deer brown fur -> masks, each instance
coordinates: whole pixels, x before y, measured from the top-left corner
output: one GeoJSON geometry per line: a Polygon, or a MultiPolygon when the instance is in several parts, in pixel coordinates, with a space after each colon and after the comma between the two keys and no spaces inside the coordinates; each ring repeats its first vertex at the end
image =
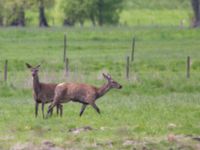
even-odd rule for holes
{"type": "MultiPolygon", "coordinates": [[[[58,84],[50,83],[40,83],[38,73],[40,65],[36,66],[37,67],[32,67],[30,64],[26,63],[26,66],[31,70],[33,79],[33,95],[35,102],[35,115],[37,118],[38,112],[38,106],[41,102],[42,106],[42,111],[43,117],[44,119],[44,105],[53,101],[54,95],[54,91],[57,85],[58,84]]],[[[62,105],[58,104],[57,107],[57,115],[59,112],[60,110],[60,114],[62,117],[62,105]]],[[[52,109],[51,113],[52,115],[52,111],[53,111],[52,109]]]]}
{"type": "Polygon", "coordinates": [[[55,106],[60,103],[65,103],[71,101],[78,102],[83,104],[80,112],[80,116],[82,115],[87,105],[91,105],[100,115],[100,110],[95,103],[96,100],[105,94],[112,88],[121,89],[122,87],[121,85],[112,79],[110,75],[107,75],[103,74],[104,77],[107,81],[109,81],[99,88],[96,87],[91,85],[78,83],[64,83],[58,84],[55,90],[55,94],[54,99],[48,110],[47,116],[47,118],[51,110],[55,106]]]}

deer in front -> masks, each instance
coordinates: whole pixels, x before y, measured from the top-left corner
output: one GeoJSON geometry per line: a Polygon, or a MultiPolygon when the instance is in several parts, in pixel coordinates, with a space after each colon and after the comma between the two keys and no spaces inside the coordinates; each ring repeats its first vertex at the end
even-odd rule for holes
{"type": "MultiPolygon", "coordinates": [[[[38,107],[41,102],[42,106],[42,110],[43,117],[44,119],[44,105],[53,101],[54,95],[54,91],[57,85],[58,84],[50,83],[41,83],[39,80],[38,72],[39,70],[40,65],[39,65],[35,67],[31,66],[30,64],[26,63],[27,68],[31,70],[33,81],[33,95],[35,102],[35,117],[37,117],[38,113],[38,107]]],[[[57,116],[59,113],[60,110],[60,116],[62,116],[62,106],[63,105],[59,104],[57,106],[56,104],[57,110],[57,116]]],[[[50,113],[52,116],[53,109],[52,109],[50,113]]]]}
{"type": "Polygon", "coordinates": [[[96,100],[106,94],[109,90],[113,88],[120,89],[122,88],[122,85],[121,85],[112,79],[112,77],[108,74],[103,74],[103,76],[107,81],[108,82],[98,88],[94,86],[86,84],[76,83],[63,83],[59,84],[56,86],[54,99],[52,103],[49,107],[47,114],[47,118],[48,117],[53,108],[57,105],[61,103],[65,103],[71,101],[82,103],[82,107],[79,115],[81,116],[87,106],[87,105],[91,105],[96,111],[96,112],[100,114],[100,110],[95,103],[96,100]]]}

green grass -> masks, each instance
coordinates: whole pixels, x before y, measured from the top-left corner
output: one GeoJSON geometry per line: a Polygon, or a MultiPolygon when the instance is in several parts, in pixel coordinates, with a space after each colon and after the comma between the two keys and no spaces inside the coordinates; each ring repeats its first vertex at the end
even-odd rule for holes
{"type": "Polygon", "coordinates": [[[179,146],[186,145],[194,150],[197,143],[191,140],[183,144],[176,142],[171,143],[167,141],[167,135],[171,133],[178,135],[189,135],[198,136],[200,132],[199,128],[200,106],[199,102],[200,78],[199,74],[200,70],[200,59],[199,47],[200,30],[185,28],[181,29],[175,26],[168,26],[162,27],[148,26],[122,27],[84,28],[50,28],[46,29],[40,28],[0,28],[0,68],[1,73],[0,78],[1,82],[0,87],[0,149],[7,149],[18,143],[22,143],[31,142],[37,145],[41,143],[44,139],[49,140],[62,147],[77,149],[110,149],[109,143],[112,143],[113,149],[124,149],[141,148],[144,144],[147,148],[158,149],[167,149],[171,148],[178,149],[179,146]],[[119,91],[113,90],[96,102],[103,114],[99,115],[89,106],[83,116],[80,119],[79,112],[82,105],[75,103],[69,103],[64,105],[64,112],[63,119],[55,116],[47,120],[43,120],[41,116],[41,111],[39,118],[34,118],[34,103],[31,92],[31,74],[25,65],[25,61],[34,65],[41,64],[40,76],[40,80],[46,82],[61,82],[65,81],[78,82],[84,82],[98,86],[102,85],[105,81],[101,77],[101,72],[109,72],[113,78],[123,85],[123,89],[119,91]],[[128,82],[125,78],[125,57],[130,54],[132,37],[136,36],[135,59],[131,65],[130,78],[128,82]],[[67,35],[67,52],[70,63],[70,73],[67,79],[64,72],[63,55],[63,36],[65,32],[67,35]],[[67,131],[70,129],[84,126],[91,126],[94,130],[75,135],[67,131]],[[186,59],[188,55],[192,58],[191,70],[191,78],[187,80],[185,71],[186,65],[186,59]],[[5,59],[8,59],[8,80],[6,85],[3,81],[3,67],[5,59]],[[132,145],[122,145],[127,140],[134,140],[138,144],[132,145]],[[177,126],[172,129],[168,127],[172,123],[177,126]]]}
{"type": "Polygon", "coordinates": [[[141,1],[137,0],[127,0],[123,1],[124,3],[124,8],[129,9],[149,9],[153,10],[158,9],[156,10],[161,9],[187,9],[191,7],[190,1],[186,0],[167,0],[169,1],[162,0],[156,1],[158,0],[145,0],[141,1]]]}
{"type": "Polygon", "coordinates": [[[189,26],[192,19],[191,19],[193,14],[192,13],[190,9],[171,9],[173,10],[167,9],[162,10],[156,9],[153,10],[149,9],[134,9],[128,10],[130,9],[126,9],[122,11],[120,15],[120,23],[123,24],[131,26],[135,25],[136,26],[178,26],[185,26],[185,27],[189,26]]]}

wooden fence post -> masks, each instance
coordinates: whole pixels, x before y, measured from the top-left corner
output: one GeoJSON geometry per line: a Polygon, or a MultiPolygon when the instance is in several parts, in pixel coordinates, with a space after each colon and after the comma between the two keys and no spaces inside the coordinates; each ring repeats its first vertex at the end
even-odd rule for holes
{"type": "Polygon", "coordinates": [[[67,57],[65,60],[65,69],[66,75],[68,78],[69,74],[69,59],[67,57]]]}
{"type": "Polygon", "coordinates": [[[186,76],[189,80],[190,76],[190,56],[188,56],[187,59],[186,72],[186,76]]]}
{"type": "Polygon", "coordinates": [[[4,81],[7,82],[7,74],[8,64],[8,60],[5,60],[4,69],[4,81]]]}
{"type": "Polygon", "coordinates": [[[129,79],[129,63],[130,65],[129,60],[129,56],[127,56],[126,59],[126,79],[129,79]]]}
{"type": "Polygon", "coordinates": [[[66,59],[66,55],[67,45],[67,41],[66,32],[64,35],[64,47],[63,60],[65,63],[66,59]]]}
{"type": "Polygon", "coordinates": [[[134,55],[135,47],[135,38],[134,36],[132,43],[132,47],[131,58],[131,63],[134,59],[134,55]]]}

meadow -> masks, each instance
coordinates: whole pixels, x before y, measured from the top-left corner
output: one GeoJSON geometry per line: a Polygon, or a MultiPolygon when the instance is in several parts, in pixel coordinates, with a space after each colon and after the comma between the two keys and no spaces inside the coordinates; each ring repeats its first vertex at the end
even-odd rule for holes
{"type": "Polygon", "coordinates": [[[77,27],[73,28],[52,27],[47,29],[34,27],[20,28],[0,28],[0,116],[0,149],[7,149],[22,146],[26,143],[38,146],[45,140],[50,141],[60,148],[73,149],[145,149],[199,149],[199,142],[195,140],[200,134],[200,103],[199,98],[200,84],[200,59],[199,46],[200,33],[200,29],[191,29],[187,27],[181,28],[178,26],[160,26],[150,25],[148,26],[135,26],[131,27],[123,26],[88,27],[82,28],[77,27]],[[91,84],[100,87],[105,81],[102,76],[103,71],[111,74],[114,79],[123,85],[123,89],[119,90],[113,89],[96,102],[101,111],[101,115],[97,114],[92,107],[88,107],[82,117],[79,118],[80,104],[71,102],[64,105],[64,113],[62,118],[55,115],[48,119],[42,119],[41,110],[39,117],[35,119],[34,112],[34,102],[32,96],[32,80],[30,71],[25,66],[26,61],[33,65],[41,64],[39,75],[42,82],[81,82],[91,84]],[[135,59],[130,65],[130,78],[128,81],[125,76],[126,56],[130,55],[133,36],[136,38],[135,55],[135,59]],[[63,37],[65,32],[67,36],[67,55],[69,59],[69,76],[65,74],[63,59],[63,37]],[[76,134],[69,132],[70,129],[83,127],[90,126],[93,130],[76,134]],[[186,60],[187,56],[191,57],[191,76],[188,80],[186,77],[186,60]],[[8,62],[8,80],[6,84],[3,80],[3,71],[4,63],[7,58],[8,62]],[[172,141],[168,138],[172,135],[172,141]]]}

